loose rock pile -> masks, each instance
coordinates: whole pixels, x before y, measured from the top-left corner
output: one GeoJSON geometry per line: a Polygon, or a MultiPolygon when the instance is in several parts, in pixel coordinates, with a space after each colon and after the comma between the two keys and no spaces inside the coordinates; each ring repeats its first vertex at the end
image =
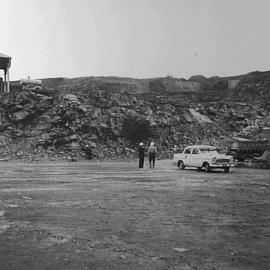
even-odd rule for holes
{"type": "MultiPolygon", "coordinates": [[[[129,86],[126,92],[122,83],[120,91],[114,81],[110,90],[110,83],[89,83],[86,78],[74,80],[72,85],[58,83],[57,89],[46,87],[36,88],[25,86],[13,86],[11,93],[2,95],[0,101],[0,144],[1,158],[22,159],[29,161],[47,159],[69,159],[72,153],[76,153],[77,158],[85,158],[85,146],[90,145],[92,152],[92,157],[97,159],[106,158],[136,158],[138,142],[143,141],[147,144],[154,139],[158,147],[161,158],[170,156],[172,147],[177,144],[182,149],[185,145],[202,143],[223,146],[227,146],[233,136],[244,136],[248,138],[259,138],[263,127],[270,126],[269,109],[270,99],[269,95],[270,84],[268,78],[259,81],[242,80],[236,88],[227,91],[225,95],[216,95],[214,103],[210,96],[201,99],[203,89],[198,90],[198,83],[194,91],[164,91],[165,83],[155,91],[153,81],[149,81],[151,91],[145,92],[133,91],[136,87],[129,86]]],[[[139,88],[146,85],[145,79],[139,88]]],[[[210,87],[213,93],[214,87],[210,87]]]]}

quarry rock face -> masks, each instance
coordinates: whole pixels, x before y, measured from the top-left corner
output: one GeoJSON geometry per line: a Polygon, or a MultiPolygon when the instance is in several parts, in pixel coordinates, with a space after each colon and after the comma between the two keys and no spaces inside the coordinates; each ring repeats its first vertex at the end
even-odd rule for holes
{"type": "Polygon", "coordinates": [[[108,77],[88,77],[72,79],[59,78],[43,80],[43,87],[36,89],[26,85],[13,84],[11,93],[2,95],[0,102],[0,148],[2,157],[31,160],[68,158],[74,150],[79,158],[85,158],[85,146],[90,144],[93,158],[130,158],[136,156],[137,147],[139,142],[149,143],[153,140],[157,144],[161,158],[170,156],[172,148],[176,144],[180,149],[189,144],[210,144],[225,147],[233,136],[244,136],[248,138],[260,138],[263,127],[270,126],[269,112],[270,108],[270,73],[252,73],[241,77],[233,78],[207,78],[200,76],[194,76],[193,81],[169,77],[153,79],[140,79],[108,77]]]}

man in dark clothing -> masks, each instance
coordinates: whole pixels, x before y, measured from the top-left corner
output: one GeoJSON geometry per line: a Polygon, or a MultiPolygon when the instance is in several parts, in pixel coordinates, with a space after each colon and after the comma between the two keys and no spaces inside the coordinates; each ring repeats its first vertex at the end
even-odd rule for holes
{"type": "Polygon", "coordinates": [[[143,168],[144,166],[144,165],[145,149],[143,143],[140,143],[139,146],[138,150],[139,160],[139,168],[143,168]]]}
{"type": "Polygon", "coordinates": [[[91,158],[92,160],[92,150],[90,145],[86,144],[84,148],[84,150],[86,158],[90,160],[91,158]]]}
{"type": "Polygon", "coordinates": [[[78,160],[78,158],[77,153],[75,149],[73,149],[70,154],[69,159],[69,161],[74,162],[78,160]]]}

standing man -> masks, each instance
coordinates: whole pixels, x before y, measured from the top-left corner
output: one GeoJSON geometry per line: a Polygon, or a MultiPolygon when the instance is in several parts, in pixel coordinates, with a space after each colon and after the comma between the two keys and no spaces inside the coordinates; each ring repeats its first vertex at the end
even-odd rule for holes
{"type": "Polygon", "coordinates": [[[138,151],[139,159],[139,168],[143,168],[144,166],[144,165],[145,149],[143,144],[142,141],[139,145],[138,151]]]}
{"type": "Polygon", "coordinates": [[[155,166],[155,160],[157,153],[157,149],[154,143],[155,142],[151,142],[151,143],[148,149],[147,154],[148,152],[149,162],[150,168],[154,168],[155,166]]]}
{"type": "Polygon", "coordinates": [[[91,158],[92,160],[92,150],[90,145],[88,144],[86,144],[84,148],[84,150],[86,158],[90,160],[91,158]]]}

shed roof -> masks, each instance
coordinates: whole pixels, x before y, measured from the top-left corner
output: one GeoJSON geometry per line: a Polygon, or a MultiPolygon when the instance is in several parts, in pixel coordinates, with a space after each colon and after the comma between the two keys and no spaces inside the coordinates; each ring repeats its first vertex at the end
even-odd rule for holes
{"type": "Polygon", "coordinates": [[[0,53],[0,69],[2,69],[6,71],[9,67],[11,63],[11,57],[2,53],[0,53]]]}

